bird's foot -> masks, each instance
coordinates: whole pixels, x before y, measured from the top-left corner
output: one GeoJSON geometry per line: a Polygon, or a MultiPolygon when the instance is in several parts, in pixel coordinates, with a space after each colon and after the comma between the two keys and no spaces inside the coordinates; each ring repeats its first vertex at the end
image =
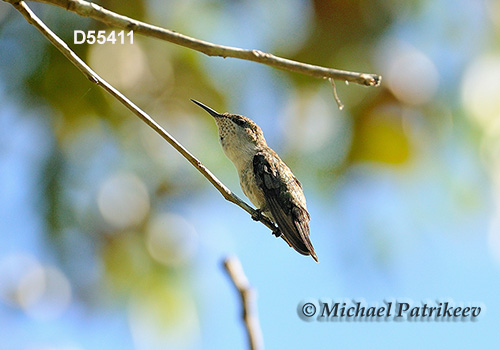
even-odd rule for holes
{"type": "MultiPolygon", "coordinates": [[[[252,216],[251,214],[251,218],[255,221],[262,221],[264,217],[263,213],[262,215],[263,209],[256,209],[255,213],[252,216]]],[[[281,237],[282,234],[279,228],[277,227],[275,227],[275,228],[272,232],[273,235],[278,238],[281,237]]]]}
{"type": "Polygon", "coordinates": [[[262,221],[263,218],[262,211],[261,209],[256,209],[256,213],[252,214],[251,217],[254,221],[262,221]]]}
{"type": "Polygon", "coordinates": [[[279,228],[276,227],[273,231],[272,234],[277,238],[281,237],[282,234],[279,228]]]}

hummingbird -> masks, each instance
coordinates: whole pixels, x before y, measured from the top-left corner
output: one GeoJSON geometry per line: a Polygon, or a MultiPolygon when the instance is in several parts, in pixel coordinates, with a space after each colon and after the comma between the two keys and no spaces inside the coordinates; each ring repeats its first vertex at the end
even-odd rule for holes
{"type": "MultiPolygon", "coordinates": [[[[200,102],[192,99],[190,100],[205,110],[214,118],[218,128],[220,142],[224,152],[238,170],[240,185],[245,195],[257,208],[259,215],[264,215],[270,219],[278,226],[278,230],[272,233],[278,237],[282,235],[286,242],[298,252],[303,255],[310,255],[318,263],[317,257],[309,237],[310,232],[309,227],[310,216],[307,210],[306,201],[301,184],[289,168],[272,149],[268,146],[260,127],[250,119],[241,115],[226,113],[221,114],[200,102]]],[[[257,221],[257,217],[252,217],[257,221]]]]}

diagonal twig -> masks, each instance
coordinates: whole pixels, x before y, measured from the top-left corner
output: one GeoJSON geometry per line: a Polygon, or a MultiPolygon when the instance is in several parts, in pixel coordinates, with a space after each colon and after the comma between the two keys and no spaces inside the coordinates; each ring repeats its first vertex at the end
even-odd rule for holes
{"type": "Polygon", "coordinates": [[[246,328],[249,345],[250,350],[258,350],[263,349],[263,339],[258,317],[255,303],[256,299],[255,291],[251,287],[247,278],[244,273],[243,269],[239,260],[237,257],[229,257],[224,260],[224,266],[227,273],[233,284],[239,293],[242,306],[242,317],[246,328]]]}
{"type": "MultiPolygon", "coordinates": [[[[100,86],[113,96],[149,126],[171,145],[199,171],[222,195],[225,199],[237,205],[251,215],[253,219],[259,221],[274,232],[278,227],[266,217],[262,215],[237,196],[214,175],[193,155],[181,144],[164,129],[152,118],[90,68],[87,64],[70,49],[67,44],[48,28],[31,10],[24,1],[6,0],[10,3],[23,15],[28,22],[34,26],[73,64],[92,82],[100,86]]],[[[280,236],[290,245],[283,235],[280,236]]]]}
{"type": "MultiPolygon", "coordinates": [[[[368,86],[376,86],[380,85],[382,77],[376,74],[354,72],[329,68],[295,61],[277,56],[257,50],[250,50],[214,44],[209,42],[190,37],[177,32],[139,21],[116,13],[106,9],[94,3],[81,0],[33,0],[33,1],[55,5],[76,13],[82,16],[89,17],[115,27],[133,31],[146,36],[153,37],[186,47],[203,53],[209,56],[229,57],[252,61],[271,66],[279,69],[292,71],[320,78],[342,80],[368,86]]],[[[9,2],[16,2],[13,0],[3,0],[9,2]]]]}

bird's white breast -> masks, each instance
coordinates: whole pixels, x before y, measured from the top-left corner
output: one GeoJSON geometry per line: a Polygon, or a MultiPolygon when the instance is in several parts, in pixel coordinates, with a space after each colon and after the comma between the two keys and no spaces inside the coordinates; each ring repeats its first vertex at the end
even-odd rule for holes
{"type": "Polygon", "coordinates": [[[262,191],[257,184],[254,173],[253,168],[253,161],[247,165],[248,166],[239,171],[240,185],[244,193],[249,199],[258,209],[262,209],[265,207],[266,203],[264,195],[262,191]]]}

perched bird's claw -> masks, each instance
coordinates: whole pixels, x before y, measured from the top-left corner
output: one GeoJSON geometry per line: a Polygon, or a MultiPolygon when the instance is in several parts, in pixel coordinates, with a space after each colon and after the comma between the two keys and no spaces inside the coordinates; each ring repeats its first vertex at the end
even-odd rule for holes
{"type": "Polygon", "coordinates": [[[262,211],[261,209],[256,209],[256,213],[252,214],[251,217],[254,221],[262,221],[263,218],[262,211]]]}
{"type": "Polygon", "coordinates": [[[281,237],[282,233],[279,228],[275,228],[275,230],[273,230],[272,234],[277,238],[281,237]]]}
{"type": "MultiPolygon", "coordinates": [[[[251,218],[255,221],[262,221],[264,216],[262,213],[263,211],[263,209],[256,209],[254,214],[251,215],[251,218]]],[[[278,227],[275,227],[275,228],[272,232],[273,235],[278,238],[281,237],[282,233],[278,227]]]]}

